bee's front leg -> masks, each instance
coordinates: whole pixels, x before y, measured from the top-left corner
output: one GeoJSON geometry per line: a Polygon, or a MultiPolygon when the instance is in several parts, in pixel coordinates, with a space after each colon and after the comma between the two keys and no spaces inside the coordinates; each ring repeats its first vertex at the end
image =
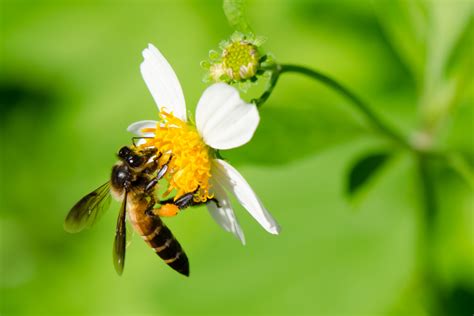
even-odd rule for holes
{"type": "Polygon", "coordinates": [[[147,192],[151,192],[159,181],[160,180],[162,179],[168,170],[168,167],[172,157],[171,154],[168,160],[158,171],[156,177],[152,178],[152,180],[146,185],[145,190],[147,192]]]}
{"type": "MultiPolygon", "coordinates": [[[[158,169],[159,165],[158,161],[162,156],[163,155],[162,152],[159,152],[158,155],[155,156],[152,161],[148,163],[146,168],[143,171],[143,173],[150,174],[152,174],[158,169]]],[[[150,157],[148,158],[147,159],[151,158],[151,156],[147,156],[150,157]]]]}

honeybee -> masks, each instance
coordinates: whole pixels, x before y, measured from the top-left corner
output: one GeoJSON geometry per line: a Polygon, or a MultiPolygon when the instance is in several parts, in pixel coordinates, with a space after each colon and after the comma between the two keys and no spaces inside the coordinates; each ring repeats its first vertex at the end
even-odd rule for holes
{"type": "MultiPolygon", "coordinates": [[[[111,196],[122,202],[118,216],[113,251],[113,260],[116,272],[121,275],[124,267],[126,243],[126,214],[128,213],[130,221],[133,227],[142,237],[149,246],[172,268],[185,276],[189,276],[189,264],[188,259],[180,244],[162,221],[160,217],[154,209],[156,202],[155,194],[156,186],[168,170],[168,162],[160,166],[159,159],[162,154],[152,147],[141,149],[134,146],[130,147],[124,146],[118,152],[119,161],[113,166],[110,180],[84,197],[72,207],[65,220],[65,230],[72,233],[79,232],[95,223],[110,205],[111,196]]],[[[180,209],[189,205],[188,198],[193,195],[189,194],[179,200],[175,201],[171,199],[166,201],[166,208],[175,208],[180,209]]]]}

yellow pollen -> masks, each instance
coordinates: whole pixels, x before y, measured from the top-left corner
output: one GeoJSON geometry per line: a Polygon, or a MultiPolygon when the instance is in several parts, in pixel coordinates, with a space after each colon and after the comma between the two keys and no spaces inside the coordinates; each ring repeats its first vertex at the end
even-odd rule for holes
{"type": "Polygon", "coordinates": [[[193,199],[197,202],[204,202],[213,197],[209,192],[210,185],[209,183],[211,164],[209,153],[210,148],[205,144],[195,127],[177,118],[171,114],[163,111],[160,114],[160,120],[156,128],[147,128],[142,130],[143,133],[150,132],[156,134],[154,138],[146,139],[146,143],[141,146],[145,147],[154,146],[162,155],[159,162],[161,166],[169,161],[168,171],[164,177],[168,180],[169,186],[164,195],[170,194],[175,189],[177,193],[174,200],[187,193],[196,192],[193,199]]]}

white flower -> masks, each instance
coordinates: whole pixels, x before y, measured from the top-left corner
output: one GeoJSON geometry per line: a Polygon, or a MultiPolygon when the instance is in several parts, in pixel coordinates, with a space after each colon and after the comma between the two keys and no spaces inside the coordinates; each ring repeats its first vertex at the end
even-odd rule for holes
{"type": "Polygon", "coordinates": [[[163,119],[171,125],[165,131],[167,139],[175,134],[179,133],[178,139],[181,144],[185,138],[185,143],[194,144],[199,143],[197,149],[201,156],[191,164],[187,161],[192,158],[182,144],[167,145],[166,150],[173,152],[173,166],[169,168],[175,172],[170,175],[170,185],[182,193],[193,192],[186,185],[200,190],[203,200],[211,196],[218,200],[219,207],[212,201],[207,203],[208,210],[216,222],[227,231],[231,232],[245,244],[245,238],[234,212],[227,194],[232,192],[240,203],[258,222],[264,229],[273,234],[279,234],[280,228],[275,220],[265,208],[260,200],[244,178],[235,168],[223,160],[215,158],[212,153],[209,157],[208,166],[204,162],[201,167],[208,171],[206,177],[198,181],[192,176],[196,174],[203,175],[202,169],[198,174],[187,170],[190,165],[195,165],[197,160],[206,162],[208,152],[214,152],[210,148],[223,150],[238,147],[248,142],[252,137],[259,123],[259,114],[255,105],[247,103],[241,99],[236,89],[224,83],[217,83],[210,86],[204,91],[197,105],[195,117],[196,125],[195,129],[187,121],[185,101],[181,86],[172,68],[156,47],[151,44],[143,51],[144,60],[141,65],[141,70],[144,80],[154,99],[162,115],[162,122],[146,120],[134,123],[127,127],[129,131],[142,136],[155,137],[155,143],[159,142],[164,124],[163,119]],[[178,156],[183,151],[182,157],[178,156]]]}

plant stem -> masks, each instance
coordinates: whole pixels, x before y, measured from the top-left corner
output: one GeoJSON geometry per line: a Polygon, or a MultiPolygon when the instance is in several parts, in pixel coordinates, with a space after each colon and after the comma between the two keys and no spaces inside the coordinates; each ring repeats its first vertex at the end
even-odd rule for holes
{"type": "MultiPolygon", "coordinates": [[[[259,108],[267,101],[276,85],[281,74],[286,73],[297,73],[302,74],[312,79],[322,83],[331,88],[349,100],[354,107],[359,111],[376,130],[403,147],[409,150],[414,156],[417,161],[418,174],[421,190],[421,202],[423,209],[423,222],[424,226],[420,238],[420,252],[422,255],[421,267],[426,287],[428,304],[436,315],[441,309],[440,300],[442,296],[441,287],[437,278],[435,269],[433,263],[435,259],[433,245],[435,229],[434,229],[438,206],[437,205],[435,188],[430,169],[430,161],[434,158],[445,158],[444,154],[430,151],[425,148],[421,148],[407,141],[399,132],[388,125],[377,115],[373,112],[369,106],[353,92],[334,79],[318,71],[302,66],[287,64],[276,64],[273,68],[267,69],[271,74],[270,80],[267,88],[263,94],[257,99],[252,100],[259,108]]],[[[455,166],[461,169],[463,175],[470,175],[469,170],[458,162],[455,166]]]]}
{"type": "Polygon", "coordinates": [[[431,230],[432,224],[434,220],[435,216],[437,212],[437,206],[435,196],[435,191],[429,170],[428,165],[427,157],[423,154],[419,153],[418,156],[418,166],[422,191],[424,210],[425,219],[428,225],[427,229],[431,230]]]}
{"type": "Polygon", "coordinates": [[[435,250],[433,246],[435,231],[435,224],[438,211],[438,207],[436,197],[436,193],[430,169],[430,157],[422,153],[417,153],[416,157],[421,190],[422,220],[423,225],[421,232],[420,240],[419,244],[421,256],[421,273],[426,289],[425,289],[427,304],[430,308],[430,313],[434,315],[441,315],[442,305],[440,301],[442,298],[442,289],[436,276],[436,272],[434,264],[435,258],[435,250]]]}
{"type": "Polygon", "coordinates": [[[266,91],[261,96],[261,97],[252,101],[259,107],[261,107],[271,94],[277,82],[280,75],[284,73],[299,73],[309,77],[326,85],[333,89],[348,99],[355,106],[358,111],[362,113],[375,129],[404,147],[411,148],[411,145],[397,132],[385,123],[372,111],[368,105],[347,88],[332,78],[322,73],[312,69],[302,66],[287,64],[277,64],[274,69],[271,70],[272,72],[269,85],[266,91]]]}
{"type": "Polygon", "coordinates": [[[282,69],[281,65],[277,64],[276,63],[275,67],[270,70],[271,71],[271,75],[269,83],[267,88],[263,94],[257,99],[253,99],[251,102],[253,102],[257,107],[261,107],[266,101],[270,96],[273,91],[273,90],[276,85],[280,75],[282,71],[282,69]]]}

